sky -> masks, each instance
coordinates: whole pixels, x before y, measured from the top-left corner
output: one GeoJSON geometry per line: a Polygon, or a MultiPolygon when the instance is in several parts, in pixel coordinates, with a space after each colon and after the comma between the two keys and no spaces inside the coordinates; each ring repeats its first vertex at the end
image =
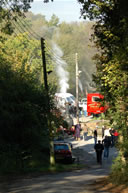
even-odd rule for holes
{"type": "Polygon", "coordinates": [[[46,16],[44,17],[48,20],[50,20],[51,16],[54,14],[59,18],[60,22],[64,21],[66,22],[83,21],[82,17],[80,20],[80,11],[81,5],[76,1],[78,0],[54,0],[52,3],[51,1],[48,3],[43,3],[43,0],[35,0],[33,1],[35,2],[31,3],[31,7],[30,11],[31,11],[35,14],[41,14],[46,16]]]}

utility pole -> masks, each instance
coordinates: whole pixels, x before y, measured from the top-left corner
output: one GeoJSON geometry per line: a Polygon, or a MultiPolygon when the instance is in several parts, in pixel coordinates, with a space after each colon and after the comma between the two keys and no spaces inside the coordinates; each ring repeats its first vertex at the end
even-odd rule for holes
{"type": "Polygon", "coordinates": [[[41,48],[42,58],[43,66],[44,80],[45,88],[48,95],[48,90],[47,77],[46,65],[45,52],[45,42],[44,38],[41,38],[41,48]]]}
{"type": "Polygon", "coordinates": [[[78,103],[79,97],[78,89],[79,77],[78,64],[78,55],[76,52],[76,112],[77,124],[79,124],[79,101],[78,103]]]}
{"type": "Polygon", "coordinates": [[[49,93],[47,79],[47,73],[46,66],[45,51],[45,42],[44,38],[41,38],[41,45],[42,59],[43,65],[44,79],[44,83],[46,92],[47,98],[48,112],[46,112],[47,114],[47,126],[49,130],[49,135],[50,151],[50,163],[51,165],[55,165],[54,149],[53,138],[53,133],[51,121],[50,109],[49,98],[49,93]]]}

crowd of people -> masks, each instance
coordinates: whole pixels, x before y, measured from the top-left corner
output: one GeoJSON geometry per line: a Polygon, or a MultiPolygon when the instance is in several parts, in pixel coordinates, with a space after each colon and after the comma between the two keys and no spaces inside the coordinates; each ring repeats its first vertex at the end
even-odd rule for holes
{"type": "Polygon", "coordinates": [[[98,144],[97,141],[97,127],[94,131],[94,148],[96,152],[97,159],[97,163],[103,164],[102,163],[102,154],[104,151],[104,158],[108,158],[109,156],[109,150],[110,146],[112,148],[117,142],[117,141],[119,134],[116,129],[115,131],[114,128],[110,128],[108,129],[103,126],[102,129],[102,140],[98,140],[98,144]]]}
{"type": "MultiPolygon", "coordinates": [[[[107,129],[104,125],[102,128],[102,140],[98,140],[98,127],[97,125],[93,133],[94,137],[94,148],[96,152],[97,162],[97,163],[102,164],[102,153],[105,160],[106,159],[109,157],[109,148],[112,147],[110,148],[114,147],[117,142],[117,141],[119,134],[116,129],[115,131],[114,128],[111,128],[107,129]]],[[[72,133],[74,136],[75,140],[80,140],[80,132],[82,129],[81,130],[81,125],[79,124],[74,125],[76,126],[72,126],[72,133]]],[[[86,140],[86,138],[83,139],[86,140]]]]}
{"type": "Polygon", "coordinates": [[[64,128],[61,124],[57,130],[57,133],[60,133],[58,134],[64,136],[65,132],[66,133],[69,135],[73,135],[75,140],[80,140],[80,133],[82,129],[81,128],[81,124],[77,123],[79,124],[73,125],[71,125],[73,126],[69,129],[64,128]]]}
{"type": "MultiPolygon", "coordinates": [[[[93,133],[94,141],[94,148],[96,152],[97,162],[97,163],[102,164],[102,153],[105,160],[106,159],[109,157],[109,148],[112,147],[110,148],[114,147],[117,142],[117,141],[119,134],[114,128],[111,128],[107,129],[104,125],[102,128],[102,140],[98,140],[98,126],[95,127],[97,128],[95,128],[93,133]]],[[[73,135],[75,140],[79,141],[80,139],[80,132],[82,131],[81,124],[79,123],[75,125],[74,125],[70,128],[70,132],[69,133],[73,135]]],[[[58,130],[60,132],[61,130],[62,135],[67,132],[66,129],[61,126],[60,127],[58,130]]],[[[83,132],[83,139],[86,140],[87,134],[87,132],[83,132]]]]}

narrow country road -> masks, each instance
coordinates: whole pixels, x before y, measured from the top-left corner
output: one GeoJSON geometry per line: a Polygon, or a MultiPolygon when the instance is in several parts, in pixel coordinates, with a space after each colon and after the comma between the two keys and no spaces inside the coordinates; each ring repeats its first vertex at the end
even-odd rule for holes
{"type": "Polygon", "coordinates": [[[112,159],[117,156],[117,152],[115,148],[110,148],[110,155],[108,159],[109,160],[103,160],[103,162],[102,166],[97,164],[96,162],[96,158],[94,148],[94,142],[93,138],[89,137],[85,141],[81,140],[82,141],[76,141],[72,138],[67,139],[73,144],[73,151],[78,157],[79,155],[79,162],[86,164],[88,167],[84,169],[70,172],[56,173],[58,174],[43,175],[39,177],[29,178],[17,180],[14,183],[8,182],[2,185],[1,190],[2,190],[0,193],[98,193],[94,190],[90,189],[90,185],[88,184],[91,184],[98,179],[102,177],[107,176],[110,171],[110,167],[112,163],[112,159]]]}
{"type": "Polygon", "coordinates": [[[72,172],[68,172],[56,174],[48,175],[43,175],[43,176],[30,179],[26,179],[18,180],[14,183],[12,184],[6,184],[6,186],[2,193],[47,193],[90,193],[88,184],[89,185],[90,184],[96,179],[104,176],[104,168],[103,170],[101,167],[94,169],[76,171],[72,172]]]}

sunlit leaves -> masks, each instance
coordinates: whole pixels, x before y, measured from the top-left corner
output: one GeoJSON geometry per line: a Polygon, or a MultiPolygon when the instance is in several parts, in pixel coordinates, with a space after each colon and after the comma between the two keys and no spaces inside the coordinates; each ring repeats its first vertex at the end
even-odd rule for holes
{"type": "Polygon", "coordinates": [[[114,5],[114,1],[112,0],[87,0],[85,1],[81,0],[77,0],[83,5],[83,9],[81,10],[81,14],[82,14],[84,18],[88,18],[92,20],[95,19],[100,19],[102,21],[105,16],[106,18],[106,12],[108,12],[108,11],[113,9],[114,5]]]}
{"type": "Polygon", "coordinates": [[[128,114],[128,96],[128,52],[127,48],[128,42],[128,15],[126,9],[128,3],[127,0],[119,0],[115,1],[111,0],[87,0],[85,1],[79,0],[83,6],[83,16],[87,16],[91,19],[94,19],[96,22],[94,26],[94,34],[93,39],[95,44],[98,48],[99,52],[95,57],[97,62],[96,67],[97,65],[97,71],[94,77],[94,81],[95,81],[100,92],[104,94],[106,98],[109,102],[110,107],[109,112],[109,118],[111,121],[111,123],[115,123],[115,127],[119,129],[124,139],[128,138],[128,132],[125,132],[128,126],[128,120],[127,122],[128,114]]]}

